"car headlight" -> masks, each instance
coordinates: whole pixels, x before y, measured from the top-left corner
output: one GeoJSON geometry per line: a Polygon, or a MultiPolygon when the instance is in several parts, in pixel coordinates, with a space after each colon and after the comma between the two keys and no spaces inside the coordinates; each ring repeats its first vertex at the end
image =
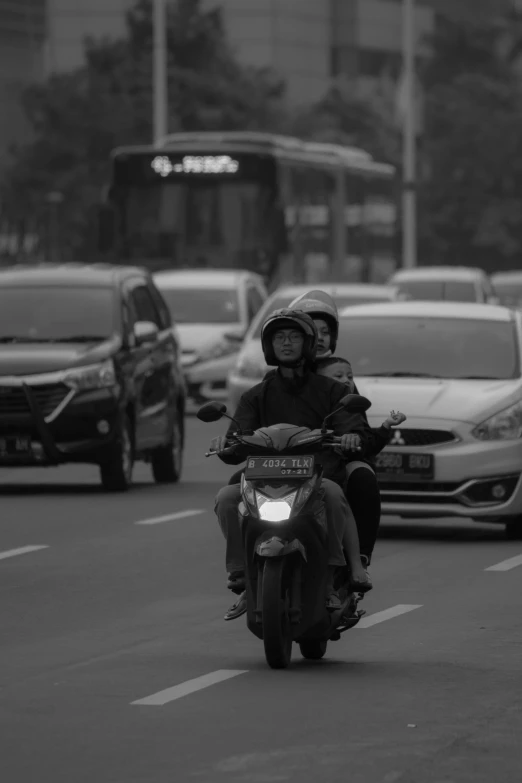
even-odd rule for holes
{"type": "Polygon", "coordinates": [[[522,402],[518,402],[508,408],[496,414],[477,426],[471,433],[474,437],[480,440],[514,440],[520,438],[522,434],[522,402]]]}
{"type": "Polygon", "coordinates": [[[114,387],[117,383],[115,368],[112,360],[107,360],[102,363],[81,367],[68,371],[64,374],[64,383],[72,389],[80,391],[114,387]]]}
{"type": "Polygon", "coordinates": [[[284,497],[275,499],[269,498],[256,491],[256,501],[260,519],[265,521],[276,522],[280,522],[287,521],[290,517],[292,509],[297,494],[297,490],[284,497]]]}
{"type": "Polygon", "coordinates": [[[239,377],[251,379],[262,379],[266,371],[266,368],[254,359],[245,357],[245,358],[240,359],[235,369],[236,372],[239,377]]]}
{"type": "Polygon", "coordinates": [[[238,352],[238,346],[231,341],[223,340],[210,345],[202,349],[198,354],[196,360],[198,362],[208,361],[220,358],[238,352]]]}

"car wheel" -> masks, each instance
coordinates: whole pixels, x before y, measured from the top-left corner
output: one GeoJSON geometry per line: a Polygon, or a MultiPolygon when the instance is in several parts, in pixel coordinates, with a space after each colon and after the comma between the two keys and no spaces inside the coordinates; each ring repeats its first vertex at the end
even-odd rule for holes
{"type": "Polygon", "coordinates": [[[175,483],[179,481],[182,472],[183,452],[183,435],[182,418],[180,413],[176,412],[173,423],[171,439],[168,445],[160,447],[154,450],[151,461],[153,477],[156,483],[175,483]]]}
{"type": "Polygon", "coordinates": [[[505,536],[507,540],[518,541],[522,541],[522,516],[517,516],[509,519],[505,524],[505,536]]]}
{"type": "Polygon", "coordinates": [[[112,492],[119,492],[128,490],[132,484],[132,477],[134,465],[134,457],[133,434],[132,422],[128,416],[125,416],[120,427],[120,432],[117,443],[111,450],[110,456],[100,466],[100,472],[103,489],[112,492]]]}

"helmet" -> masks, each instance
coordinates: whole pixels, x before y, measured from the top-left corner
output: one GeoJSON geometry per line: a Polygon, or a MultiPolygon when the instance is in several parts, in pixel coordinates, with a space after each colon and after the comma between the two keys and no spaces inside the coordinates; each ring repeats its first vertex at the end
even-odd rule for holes
{"type": "Polygon", "coordinates": [[[272,312],[263,325],[261,332],[261,344],[266,363],[270,366],[277,366],[281,363],[277,359],[273,348],[272,339],[275,332],[281,329],[294,328],[304,333],[305,337],[302,357],[308,364],[315,361],[318,344],[318,333],[317,328],[312,318],[304,312],[287,308],[272,312]]]}
{"type": "Polygon", "coordinates": [[[297,308],[305,312],[313,318],[323,319],[328,325],[330,330],[331,342],[330,348],[331,354],[335,353],[338,338],[339,326],[339,318],[337,308],[333,299],[330,295],[323,291],[317,290],[313,290],[298,297],[291,302],[289,308],[297,308]]]}

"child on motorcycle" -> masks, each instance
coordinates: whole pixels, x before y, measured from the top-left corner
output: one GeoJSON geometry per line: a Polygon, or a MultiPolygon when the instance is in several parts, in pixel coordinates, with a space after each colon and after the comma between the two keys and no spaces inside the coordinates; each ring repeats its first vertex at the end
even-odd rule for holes
{"type": "MultiPolygon", "coordinates": [[[[317,374],[332,378],[341,382],[347,387],[348,393],[355,393],[355,385],[352,367],[349,361],[340,357],[327,357],[318,359],[316,363],[316,370],[317,374]]],[[[391,428],[398,426],[408,419],[406,415],[399,411],[391,411],[389,416],[387,417],[379,428],[372,428],[372,432],[374,439],[374,446],[367,455],[369,459],[376,456],[388,444],[391,432],[391,428]]]]}

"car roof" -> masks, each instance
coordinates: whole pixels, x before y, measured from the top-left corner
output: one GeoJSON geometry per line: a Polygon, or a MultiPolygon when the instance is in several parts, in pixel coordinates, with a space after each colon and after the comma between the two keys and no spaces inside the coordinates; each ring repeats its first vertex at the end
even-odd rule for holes
{"type": "Polygon", "coordinates": [[[385,297],[395,291],[395,286],[391,285],[383,285],[367,283],[308,283],[306,284],[282,285],[271,294],[271,298],[278,298],[284,296],[296,297],[312,290],[321,290],[335,298],[335,296],[365,296],[372,295],[385,297]]]}
{"type": "Polygon", "coordinates": [[[0,287],[18,287],[26,285],[39,285],[43,287],[47,285],[59,286],[82,285],[97,287],[111,287],[126,278],[137,274],[149,276],[148,270],[137,267],[106,264],[87,264],[71,262],[62,264],[43,263],[37,264],[18,264],[0,270],[0,287]]]}
{"type": "Polygon", "coordinates": [[[429,266],[427,267],[419,267],[412,269],[402,269],[398,270],[391,276],[390,281],[393,284],[409,280],[453,280],[472,281],[478,278],[483,278],[486,274],[483,269],[470,267],[444,266],[429,266]]]}
{"type": "Polygon", "coordinates": [[[512,283],[522,282],[522,270],[510,270],[512,271],[498,272],[491,275],[491,279],[493,283],[505,283],[514,282],[512,283]]]}
{"type": "Polygon", "coordinates": [[[225,269],[182,269],[178,270],[164,270],[154,273],[153,277],[157,286],[161,288],[215,288],[216,290],[223,289],[236,288],[243,280],[253,278],[262,281],[261,276],[247,270],[225,269]]]}
{"type": "Polygon", "coordinates": [[[393,316],[402,317],[449,318],[456,319],[471,319],[508,322],[515,319],[514,311],[507,307],[477,303],[419,301],[395,302],[359,305],[343,308],[340,313],[340,317],[345,318],[362,316],[385,317],[393,316]]]}

